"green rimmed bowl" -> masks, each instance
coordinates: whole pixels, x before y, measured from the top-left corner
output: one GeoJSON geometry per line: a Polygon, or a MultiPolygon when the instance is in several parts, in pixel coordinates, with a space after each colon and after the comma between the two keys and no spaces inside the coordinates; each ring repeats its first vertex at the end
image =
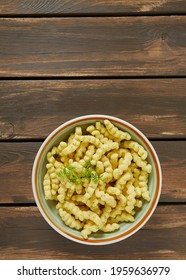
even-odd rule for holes
{"type": "Polygon", "coordinates": [[[85,115],[71,120],[61,125],[52,132],[46,139],[41,146],[37,154],[33,165],[32,174],[32,187],[35,200],[41,213],[44,218],[52,228],[65,237],[76,242],[89,245],[104,245],[117,242],[127,238],[136,232],[146,223],[153,213],[159,200],[162,184],[162,175],[160,163],[157,155],[153,147],[149,141],[144,135],[144,134],[131,124],[121,119],[112,116],[104,115],[85,115]],[[56,208],[56,201],[46,201],[43,188],[43,179],[46,172],[46,155],[52,148],[54,146],[58,145],[60,141],[65,141],[74,130],[76,126],[80,126],[83,128],[98,121],[102,122],[107,119],[120,129],[131,134],[132,139],[142,145],[148,151],[148,161],[152,166],[152,171],[149,177],[149,190],[151,198],[150,202],[145,202],[140,210],[136,214],[134,223],[120,223],[120,229],[114,232],[108,233],[104,233],[100,231],[91,235],[88,240],[83,239],[80,232],[65,225],[61,219],[56,208]]]}

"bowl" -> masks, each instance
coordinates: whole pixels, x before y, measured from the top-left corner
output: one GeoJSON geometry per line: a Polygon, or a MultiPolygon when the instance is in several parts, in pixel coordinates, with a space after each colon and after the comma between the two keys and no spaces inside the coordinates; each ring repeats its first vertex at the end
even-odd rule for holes
{"type": "Polygon", "coordinates": [[[160,163],[157,155],[152,145],[142,132],[131,124],[121,119],[112,116],[95,114],[97,115],[87,115],[78,117],[64,123],[51,132],[41,146],[35,158],[32,171],[32,187],[35,200],[40,212],[49,225],[56,231],[63,236],[71,240],[82,244],[91,245],[108,245],[125,239],[136,233],[141,228],[142,228],[152,215],[158,203],[161,191],[162,183],[162,175],[160,163]],[[130,223],[120,223],[120,229],[116,231],[108,233],[98,232],[94,233],[87,239],[83,239],[80,232],[65,225],[58,213],[56,209],[56,202],[45,199],[43,187],[43,179],[46,172],[46,156],[49,151],[61,141],[65,141],[74,130],[76,126],[80,126],[83,128],[98,121],[102,122],[107,119],[120,129],[131,134],[132,139],[142,145],[148,153],[147,161],[152,165],[152,172],[150,173],[148,185],[151,199],[150,202],[145,202],[140,210],[136,213],[134,222],[130,223]]]}

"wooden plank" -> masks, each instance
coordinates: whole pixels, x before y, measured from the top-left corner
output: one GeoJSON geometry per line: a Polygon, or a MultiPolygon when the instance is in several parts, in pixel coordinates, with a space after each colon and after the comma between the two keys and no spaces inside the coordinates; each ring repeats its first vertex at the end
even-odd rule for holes
{"type": "Polygon", "coordinates": [[[0,32],[1,46],[0,59],[1,63],[0,72],[0,77],[36,77],[40,76],[45,77],[51,76],[58,77],[83,77],[104,76],[108,77],[117,76],[149,76],[156,75],[177,76],[186,74],[186,35],[185,31],[186,21],[186,17],[182,16],[174,16],[170,17],[86,17],[80,18],[76,17],[70,18],[0,18],[0,32]]]}
{"type": "MultiPolygon", "coordinates": [[[[1,142],[0,145],[0,203],[34,203],[33,193],[32,195],[31,176],[32,166],[37,152],[41,144],[36,142],[10,143],[5,143],[1,142]]],[[[152,143],[160,159],[163,173],[163,181],[162,194],[160,200],[162,202],[186,202],[186,181],[185,177],[186,171],[186,142],[182,141],[153,141],[152,143]]]]}
{"type": "Polygon", "coordinates": [[[45,0],[46,1],[32,0],[27,1],[21,0],[8,1],[6,0],[1,0],[0,14],[5,15],[32,15],[43,14],[64,15],[95,14],[99,15],[100,14],[130,14],[136,13],[143,14],[154,13],[152,14],[173,13],[182,13],[186,12],[186,2],[183,0],[176,1],[172,0],[137,0],[133,1],[123,0],[104,0],[106,1],[98,0],[88,0],[82,1],[78,0],[74,1],[70,0],[66,1],[62,1],[56,0],[57,1],[45,0]]]}
{"type": "Polygon", "coordinates": [[[102,114],[113,115],[130,122],[141,130],[145,134],[149,137],[169,138],[173,138],[177,137],[181,138],[186,137],[185,115],[186,99],[185,91],[186,85],[186,79],[128,79],[124,80],[73,80],[61,81],[57,80],[51,81],[0,81],[0,139],[18,139],[22,138],[33,139],[44,138],[55,128],[69,119],[82,115],[99,113],[102,114]]]}
{"type": "Polygon", "coordinates": [[[102,246],[91,246],[87,247],[64,238],[57,233],[46,223],[36,207],[20,207],[16,208],[1,207],[0,224],[0,251],[1,249],[0,259],[82,259],[169,259],[185,259],[186,255],[186,244],[184,241],[186,237],[186,205],[182,205],[170,206],[159,206],[146,225],[134,235],[126,240],[110,245],[104,247],[104,251],[102,246]]]}

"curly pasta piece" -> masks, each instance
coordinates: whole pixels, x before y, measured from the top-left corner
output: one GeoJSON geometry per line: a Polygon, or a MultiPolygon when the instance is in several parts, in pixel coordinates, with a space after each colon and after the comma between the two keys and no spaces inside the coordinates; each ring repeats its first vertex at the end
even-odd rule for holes
{"type": "Polygon", "coordinates": [[[61,155],[61,153],[63,150],[64,149],[69,145],[65,142],[63,141],[61,141],[58,146],[59,147],[57,147],[59,151],[59,155],[61,155]]]}
{"type": "Polygon", "coordinates": [[[125,208],[127,201],[126,197],[122,194],[121,194],[117,196],[118,201],[119,201],[116,206],[112,211],[110,215],[110,217],[114,218],[118,215],[121,215],[122,212],[125,208]]]}
{"type": "Polygon", "coordinates": [[[105,127],[101,122],[96,122],[96,126],[95,124],[97,130],[99,131],[101,135],[103,135],[104,138],[107,138],[111,140],[114,140],[114,137],[111,135],[109,133],[105,127]]]}
{"type": "Polygon", "coordinates": [[[96,171],[98,174],[102,174],[104,171],[104,165],[102,161],[97,161],[96,166],[96,171]]]}
{"type": "Polygon", "coordinates": [[[101,211],[99,207],[99,201],[95,196],[94,194],[86,203],[87,206],[94,212],[98,215],[102,214],[101,213],[101,211]]]}
{"type": "Polygon", "coordinates": [[[66,197],[68,199],[70,199],[74,193],[76,188],[76,185],[75,184],[70,182],[66,182],[65,187],[66,185],[67,190],[66,197]]]}
{"type": "Polygon", "coordinates": [[[131,214],[124,212],[120,215],[116,216],[116,218],[113,218],[109,221],[113,222],[117,222],[115,223],[122,222],[133,222],[134,220],[134,218],[131,214]]]}
{"type": "Polygon", "coordinates": [[[121,194],[121,190],[115,187],[109,186],[106,191],[108,194],[113,195],[119,196],[121,194]]]}
{"type": "Polygon", "coordinates": [[[53,196],[55,196],[57,191],[59,187],[59,181],[57,177],[56,170],[53,165],[54,164],[47,164],[48,173],[49,179],[50,177],[51,187],[51,192],[53,196]]]}
{"type": "Polygon", "coordinates": [[[77,194],[81,194],[83,191],[83,186],[79,183],[80,184],[76,184],[75,189],[75,190],[77,194]]]}
{"type": "Polygon", "coordinates": [[[141,189],[142,193],[142,196],[145,200],[149,202],[150,200],[150,195],[148,190],[146,189],[148,188],[143,188],[141,189]]]}
{"type": "Polygon", "coordinates": [[[99,147],[100,143],[99,139],[98,139],[95,137],[91,135],[82,135],[84,136],[80,136],[80,140],[84,143],[89,143],[95,145],[97,147],[99,147]]]}
{"type": "Polygon", "coordinates": [[[80,158],[81,160],[86,151],[89,144],[89,143],[80,142],[82,143],[80,145],[77,149],[74,157],[76,161],[80,161],[80,158]]]}
{"type": "Polygon", "coordinates": [[[98,183],[95,183],[92,179],[88,187],[84,196],[83,202],[84,200],[85,204],[86,202],[94,193],[98,185],[98,183]]]}
{"type": "Polygon", "coordinates": [[[112,175],[113,171],[112,166],[108,158],[104,155],[103,157],[102,155],[101,161],[102,161],[105,172],[104,172],[100,175],[101,181],[100,180],[100,185],[104,185],[105,183],[109,183],[112,179],[112,175]]]}
{"type": "Polygon", "coordinates": [[[59,155],[60,153],[60,149],[59,151],[58,147],[54,146],[51,151],[51,154],[54,155],[59,155]]]}
{"type": "Polygon", "coordinates": [[[81,234],[84,239],[88,239],[88,236],[93,232],[97,232],[99,229],[99,227],[91,221],[88,221],[87,224],[85,224],[84,228],[81,232],[81,234]]]}
{"type": "Polygon", "coordinates": [[[81,140],[80,140],[82,136],[78,135],[80,134],[75,134],[75,135],[72,140],[68,145],[66,148],[65,147],[61,153],[62,156],[66,156],[72,153],[80,146],[81,140]]]}
{"type": "Polygon", "coordinates": [[[110,156],[110,162],[112,166],[113,169],[116,169],[118,165],[118,153],[113,152],[110,156]]]}
{"type": "Polygon", "coordinates": [[[54,167],[56,168],[55,173],[56,171],[56,174],[60,173],[61,169],[65,168],[64,167],[64,164],[56,160],[54,163],[54,167]]]}
{"type": "Polygon", "coordinates": [[[117,198],[119,202],[118,201],[118,206],[120,206],[123,210],[123,206],[124,208],[127,202],[127,201],[126,197],[122,194],[119,194],[118,196],[117,194],[117,198]]]}
{"type": "Polygon", "coordinates": [[[132,159],[132,157],[130,153],[128,152],[126,153],[124,158],[120,158],[118,166],[118,168],[116,168],[113,172],[114,179],[116,179],[116,180],[122,175],[124,171],[126,171],[131,163],[132,159]]]}
{"type": "Polygon", "coordinates": [[[128,172],[127,172],[121,176],[116,182],[115,186],[119,188],[120,189],[124,189],[125,185],[127,182],[127,181],[131,180],[133,176],[132,177],[132,173],[128,172]]]}
{"type": "Polygon", "coordinates": [[[102,224],[105,225],[110,215],[110,213],[112,209],[109,205],[106,205],[103,210],[101,217],[102,224]]]}
{"type": "Polygon", "coordinates": [[[73,197],[72,195],[72,200],[74,201],[83,203],[89,207],[90,209],[91,210],[97,214],[98,215],[102,214],[101,213],[101,211],[99,207],[99,202],[97,198],[93,195],[91,198],[86,201],[85,200],[84,195],[74,195],[73,197]]]}
{"type": "MultiPolygon", "coordinates": [[[[135,191],[136,195],[136,198],[140,198],[142,194],[141,188],[139,187],[135,187],[135,191]]],[[[134,181],[134,186],[135,186],[135,182],[134,181]]]]}
{"type": "Polygon", "coordinates": [[[113,224],[108,224],[104,225],[101,229],[103,232],[112,232],[119,229],[120,227],[118,223],[111,223],[113,224]]]}
{"type": "Polygon", "coordinates": [[[104,137],[103,134],[100,133],[100,131],[95,129],[95,130],[91,132],[91,135],[95,137],[101,141],[104,137]]]}
{"type": "Polygon", "coordinates": [[[44,177],[43,184],[44,188],[45,198],[47,200],[53,200],[54,198],[52,193],[52,189],[50,177],[48,173],[49,172],[47,172],[44,177]]]}
{"type": "Polygon", "coordinates": [[[139,186],[142,187],[147,187],[148,181],[148,176],[149,176],[147,172],[145,171],[141,171],[139,177],[139,186]]]}
{"type": "Polygon", "coordinates": [[[131,138],[130,134],[126,132],[124,132],[120,130],[115,126],[108,120],[104,120],[104,123],[109,133],[114,137],[119,139],[120,141],[126,139],[126,140],[130,140],[131,138]]]}
{"type": "Polygon", "coordinates": [[[70,214],[61,208],[60,207],[59,212],[60,216],[66,225],[72,228],[74,228],[78,230],[79,230],[83,227],[83,223],[82,223],[78,220],[77,220],[70,214]]]}
{"type": "Polygon", "coordinates": [[[66,201],[63,206],[65,210],[69,211],[69,212],[75,216],[75,218],[81,220],[79,221],[89,220],[93,221],[100,229],[102,225],[102,223],[100,217],[95,213],[89,210],[87,211],[81,211],[79,207],[74,204],[74,203],[66,201]]]}
{"type": "Polygon", "coordinates": [[[104,191],[99,191],[98,188],[95,192],[96,197],[99,198],[104,202],[113,208],[116,207],[116,201],[113,196],[109,195],[109,194],[102,192],[104,191]]]}
{"type": "Polygon", "coordinates": [[[135,207],[141,208],[142,206],[142,201],[138,199],[136,199],[135,207]]]}
{"type": "Polygon", "coordinates": [[[86,130],[87,132],[91,133],[96,129],[94,125],[91,125],[87,127],[86,130]]]}
{"type": "Polygon", "coordinates": [[[66,195],[67,191],[67,188],[63,185],[61,184],[58,190],[58,194],[57,198],[59,201],[59,202],[63,203],[65,200],[66,195]]]}
{"type": "Polygon", "coordinates": [[[133,161],[141,168],[142,168],[142,170],[147,172],[150,173],[151,173],[152,169],[152,166],[145,161],[140,158],[136,152],[132,152],[133,161]]]}
{"type": "Polygon", "coordinates": [[[54,164],[56,160],[51,152],[48,152],[47,155],[47,161],[52,164],[54,164]]]}
{"type": "Polygon", "coordinates": [[[85,154],[84,159],[84,160],[88,162],[91,161],[92,157],[95,152],[95,146],[93,145],[89,145],[89,146],[85,154]]]}
{"type": "Polygon", "coordinates": [[[114,218],[119,215],[121,215],[123,209],[121,209],[121,207],[117,205],[116,208],[115,208],[111,211],[110,218],[114,218]]]}
{"type": "Polygon", "coordinates": [[[78,127],[75,128],[75,135],[77,135],[81,136],[82,134],[82,128],[78,126],[78,127]]]}
{"type": "Polygon", "coordinates": [[[124,148],[128,148],[133,150],[140,156],[142,160],[145,160],[147,158],[148,154],[146,150],[138,143],[134,141],[124,141],[123,146],[124,148]]]}
{"type": "Polygon", "coordinates": [[[47,169],[49,174],[54,173],[55,173],[55,169],[53,164],[49,163],[47,163],[46,166],[47,169]]]}
{"type": "Polygon", "coordinates": [[[136,202],[135,195],[136,197],[135,189],[133,185],[129,186],[129,187],[127,191],[128,196],[127,197],[127,207],[126,205],[125,210],[129,213],[131,213],[134,208],[136,202]]]}
{"type": "Polygon", "coordinates": [[[77,173],[79,173],[83,172],[84,168],[82,164],[79,162],[73,161],[72,159],[72,162],[69,162],[70,166],[75,169],[77,173]]]}
{"type": "Polygon", "coordinates": [[[118,143],[111,141],[110,142],[103,144],[101,144],[99,148],[98,148],[96,152],[93,156],[91,162],[92,165],[96,165],[97,161],[100,160],[103,155],[107,152],[113,149],[117,149],[119,147],[118,143]]]}

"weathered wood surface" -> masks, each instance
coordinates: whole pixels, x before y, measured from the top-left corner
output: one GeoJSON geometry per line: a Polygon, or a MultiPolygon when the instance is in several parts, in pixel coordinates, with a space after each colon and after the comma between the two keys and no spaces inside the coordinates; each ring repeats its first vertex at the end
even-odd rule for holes
{"type": "Polygon", "coordinates": [[[62,81],[58,80],[36,81],[0,81],[0,139],[22,138],[31,139],[45,138],[52,130],[64,122],[72,118],[82,115],[99,113],[116,116],[130,122],[141,130],[145,134],[149,137],[168,138],[182,138],[186,137],[185,115],[186,99],[185,91],[186,85],[186,79],[140,79],[104,80],[72,80],[62,81]]]}
{"type": "MultiPolygon", "coordinates": [[[[41,143],[33,142],[34,143],[29,142],[25,143],[0,143],[0,203],[34,203],[33,193],[32,195],[31,176],[32,166],[37,152],[41,143]]],[[[162,194],[160,200],[162,202],[186,202],[186,181],[185,177],[186,171],[186,143],[183,141],[153,141],[152,143],[157,152],[161,162],[163,174],[163,181],[162,194]]]]}
{"type": "Polygon", "coordinates": [[[45,18],[0,18],[0,34],[1,46],[0,59],[1,63],[0,72],[0,77],[47,77],[51,76],[58,77],[111,77],[115,76],[119,77],[124,76],[157,76],[161,75],[172,76],[186,75],[186,35],[185,31],[186,21],[186,17],[182,16],[164,17],[158,17],[101,17],[45,18]]]}
{"type": "Polygon", "coordinates": [[[46,223],[36,207],[1,207],[0,224],[0,242],[1,250],[0,259],[87,259],[185,259],[186,255],[186,244],[184,241],[186,237],[186,206],[170,206],[158,206],[153,215],[144,227],[131,237],[121,242],[106,246],[88,246],[79,244],[71,241],[63,237],[57,233],[46,223]]]}
{"type": "Polygon", "coordinates": [[[10,1],[2,0],[0,6],[0,78],[9,78],[0,82],[0,235],[0,259],[166,259],[186,259],[186,187],[185,175],[186,171],[186,134],[185,117],[186,97],[185,93],[186,79],[182,78],[186,75],[186,1],[182,0],[136,0],[132,1],[124,0],[76,0],[56,1],[42,0],[18,0],[10,1]],[[109,246],[82,246],[64,238],[57,233],[45,222],[34,203],[31,182],[31,174],[33,162],[42,140],[55,128],[62,123],[74,117],[94,113],[114,115],[132,123],[149,137],[157,140],[152,142],[160,159],[163,173],[163,186],[159,204],[154,214],[145,226],[131,238],[109,246]],[[49,79],[55,77],[63,79],[49,79]],[[13,139],[19,142],[9,141],[13,139]]]}
{"type": "Polygon", "coordinates": [[[58,0],[53,1],[49,0],[15,0],[13,1],[1,0],[0,14],[5,15],[35,15],[40,14],[65,15],[73,14],[71,15],[92,14],[123,14],[147,14],[151,13],[156,14],[160,14],[167,13],[165,14],[178,13],[186,13],[186,2],[183,0],[176,1],[174,0],[139,0],[132,1],[126,0],[87,0],[84,1],[78,0],[73,1],[71,0],[64,1],[58,0]]]}

